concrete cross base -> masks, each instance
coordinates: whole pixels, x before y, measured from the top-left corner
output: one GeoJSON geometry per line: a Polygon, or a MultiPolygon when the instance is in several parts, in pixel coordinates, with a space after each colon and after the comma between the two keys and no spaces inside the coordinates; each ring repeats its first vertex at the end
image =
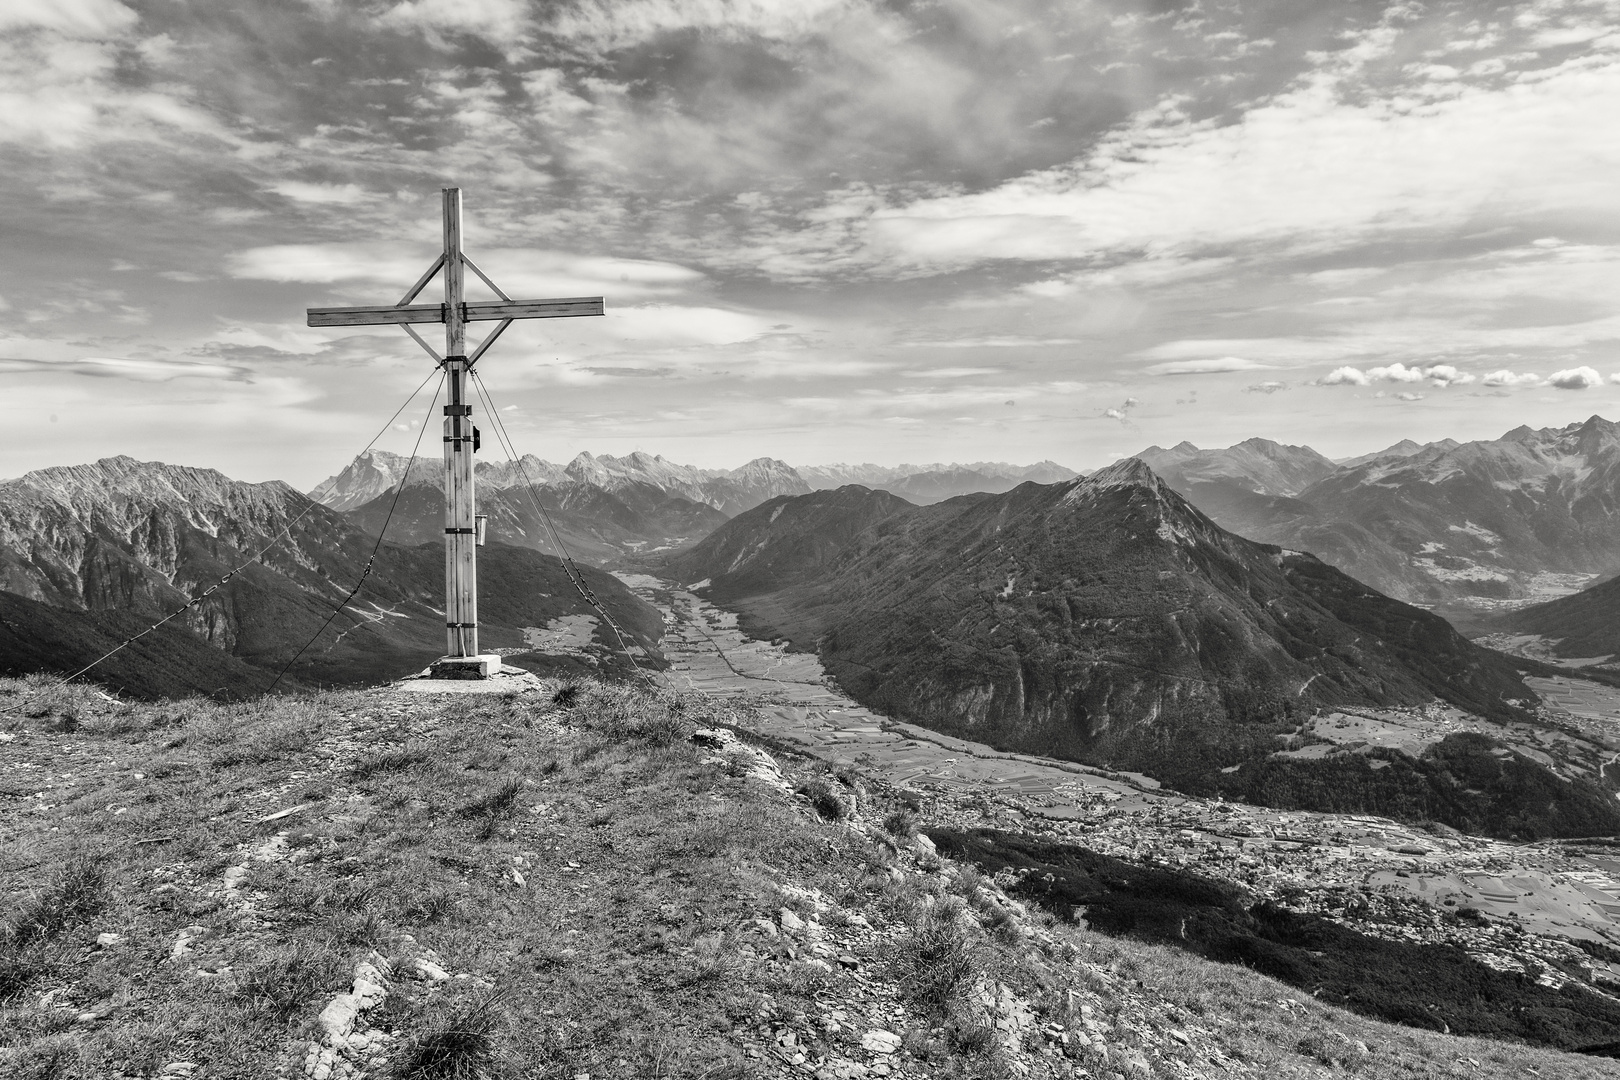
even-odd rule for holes
{"type": "Polygon", "coordinates": [[[417,694],[498,694],[503,695],[537,693],[556,688],[532,673],[512,666],[506,666],[487,679],[449,678],[433,678],[428,670],[390,685],[393,691],[417,694]]]}
{"type": "Polygon", "coordinates": [[[465,657],[443,657],[430,666],[429,677],[433,679],[456,680],[478,680],[487,679],[502,671],[501,657],[497,654],[479,654],[465,657]]]}

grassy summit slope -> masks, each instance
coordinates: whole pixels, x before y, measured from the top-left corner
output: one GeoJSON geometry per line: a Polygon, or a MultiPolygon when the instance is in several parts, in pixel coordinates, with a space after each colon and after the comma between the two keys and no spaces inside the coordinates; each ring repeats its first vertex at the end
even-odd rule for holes
{"type": "Polygon", "coordinates": [[[683,1077],[1320,1076],[1329,1068],[1368,1077],[1515,1075],[1580,1078],[1606,1075],[1603,1060],[1393,1027],[1351,1015],[1254,973],[1057,924],[1029,911],[971,868],[935,857],[911,836],[913,819],[893,795],[780,750],[773,757],[724,733],[742,715],[705,700],[602,686],[519,698],[443,698],[351,692],[223,706],[196,701],[126,706],[79,687],[23,698],[41,685],[2,682],[0,732],[0,1074],[25,1080],[137,1077],[683,1077]]]}

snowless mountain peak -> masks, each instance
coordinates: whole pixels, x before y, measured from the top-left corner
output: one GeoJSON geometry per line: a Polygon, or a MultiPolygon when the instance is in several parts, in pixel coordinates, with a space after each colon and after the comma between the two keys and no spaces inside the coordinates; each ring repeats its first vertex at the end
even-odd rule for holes
{"type": "Polygon", "coordinates": [[[1073,489],[1077,491],[1084,489],[1102,489],[1127,486],[1142,486],[1157,491],[1162,482],[1153,469],[1139,458],[1131,457],[1122,459],[1087,476],[1073,481],[1073,489]]]}

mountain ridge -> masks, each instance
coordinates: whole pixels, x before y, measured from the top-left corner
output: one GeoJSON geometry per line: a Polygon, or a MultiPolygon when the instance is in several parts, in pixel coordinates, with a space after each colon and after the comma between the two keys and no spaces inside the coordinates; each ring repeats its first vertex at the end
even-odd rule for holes
{"type": "Polygon", "coordinates": [[[1399,443],[1385,451],[1344,461],[1303,489],[1292,490],[1230,450],[1201,452],[1201,467],[1166,471],[1172,485],[1225,528],[1258,541],[1311,551],[1346,572],[1399,599],[1453,611],[1481,610],[1567,593],[1592,578],[1620,572],[1620,427],[1597,415],[1562,427],[1517,428],[1494,440],[1399,443]]]}
{"type": "MultiPolygon", "coordinates": [[[[205,671],[211,649],[219,680],[242,682],[240,664],[277,670],[320,631],[327,636],[292,669],[293,680],[349,684],[409,674],[443,653],[442,540],[421,546],[376,541],[346,518],[280,482],[247,484],[213,471],[117,457],[85,465],[52,468],[0,483],[0,590],[49,610],[10,604],[8,631],[28,637],[30,625],[44,626],[65,651],[41,657],[32,649],[8,650],[8,662],[75,668],[94,659],[103,636],[183,611],[168,627],[193,636],[205,652],[166,636],[166,648],[192,668],[205,671]],[[357,583],[362,586],[345,612],[323,631],[334,609],[357,583]]],[[[491,544],[480,553],[481,615],[486,647],[524,652],[524,626],[542,627],[561,615],[588,615],[604,647],[610,642],[594,611],[578,597],[559,559],[523,548],[491,544]]],[[[662,620],[611,576],[586,568],[589,585],[646,651],[655,650],[662,620]]]]}
{"type": "MultiPolygon", "coordinates": [[[[1496,745],[1488,739],[1438,747],[1430,758],[1389,760],[1398,770],[1387,783],[1365,756],[1321,763],[1278,762],[1271,756],[1320,712],[1343,708],[1425,707],[1439,699],[1504,726],[1524,722],[1534,697],[1510,659],[1473,645],[1437,616],[1380,594],[1309,554],[1250,541],[1221,529],[1140,461],[1131,457],[1086,477],[1051,485],[1025,483],[1006,493],[969,495],[922,507],[881,506],[870,489],[848,488],[829,529],[810,537],[813,496],[790,499],[740,515],[668,566],[685,582],[708,578],[709,596],[734,608],[749,631],[811,647],[849,695],[885,714],[1000,747],[1142,772],[1186,791],[1276,798],[1275,770],[1289,772],[1307,810],[1337,786],[1351,785],[1365,812],[1428,813],[1457,825],[1524,819],[1516,801],[1521,780],[1506,776],[1464,799],[1447,786],[1448,753],[1473,762],[1496,745]]],[[[1569,795],[1530,829],[1620,828],[1620,815],[1595,784],[1568,789],[1538,765],[1508,750],[1507,766],[1569,795]]]]}

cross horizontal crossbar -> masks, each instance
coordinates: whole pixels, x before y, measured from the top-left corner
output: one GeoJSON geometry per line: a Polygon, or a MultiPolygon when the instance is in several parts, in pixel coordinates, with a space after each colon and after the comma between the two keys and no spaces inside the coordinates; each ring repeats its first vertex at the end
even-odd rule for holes
{"type": "MultiPolygon", "coordinates": [[[[573,298],[469,302],[461,305],[463,322],[535,318],[598,316],[605,314],[603,297],[577,297],[573,298]]],[[[307,309],[307,326],[338,326],[443,323],[447,321],[448,304],[426,304],[422,305],[307,309]]]]}

